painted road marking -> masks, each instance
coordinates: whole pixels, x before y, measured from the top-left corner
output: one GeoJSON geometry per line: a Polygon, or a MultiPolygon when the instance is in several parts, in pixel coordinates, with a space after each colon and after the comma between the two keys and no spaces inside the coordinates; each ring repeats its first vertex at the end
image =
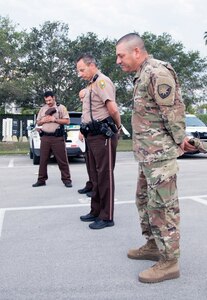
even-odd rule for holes
{"type": "Polygon", "coordinates": [[[201,198],[203,197],[207,197],[205,196],[195,196],[193,197],[189,197],[190,199],[194,201],[202,204],[207,205],[207,200],[201,198]]]}
{"type": "Polygon", "coordinates": [[[1,238],[1,234],[3,226],[5,211],[5,209],[0,209],[0,236],[1,238]]]}
{"type": "Polygon", "coordinates": [[[8,166],[8,168],[13,168],[14,166],[14,159],[10,159],[8,166]]]}
{"type": "MultiPolygon", "coordinates": [[[[82,204],[89,204],[91,200],[91,198],[89,197],[85,197],[87,198],[81,198],[77,200],[82,204]]],[[[116,198],[115,197],[114,202],[117,202],[119,200],[116,198]]]]}
{"type": "MultiPolygon", "coordinates": [[[[60,205],[40,206],[17,207],[4,208],[0,209],[0,238],[1,236],[5,213],[8,211],[14,211],[33,210],[51,209],[66,208],[72,208],[88,206],[90,203],[90,198],[85,198],[85,202],[83,201],[84,199],[79,199],[80,202],[80,200],[85,203],[82,203],[70,204],[60,205]]],[[[207,196],[207,195],[201,195],[199,196],[189,196],[179,197],[179,200],[184,200],[188,199],[202,204],[207,205],[207,199],[206,200],[202,198],[207,198],[207,196]]],[[[131,204],[135,204],[135,200],[130,200],[132,201],[116,201],[115,205],[131,204]]]]}

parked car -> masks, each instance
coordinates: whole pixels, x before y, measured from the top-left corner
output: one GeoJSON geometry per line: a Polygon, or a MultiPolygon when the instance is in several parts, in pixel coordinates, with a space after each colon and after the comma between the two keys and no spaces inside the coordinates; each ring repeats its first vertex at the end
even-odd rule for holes
{"type": "MultiPolygon", "coordinates": [[[[81,118],[81,114],[83,113],[77,112],[69,112],[70,120],[70,124],[68,125],[64,125],[64,126],[66,133],[66,148],[68,157],[83,157],[83,153],[78,143],[78,137],[80,128],[81,118]]],[[[42,126],[38,126],[30,125],[28,129],[28,132],[30,149],[29,154],[30,152],[30,158],[33,159],[33,163],[34,165],[38,165],[40,161],[40,137],[39,132],[42,126]]]]}
{"type": "MultiPolygon", "coordinates": [[[[207,140],[207,128],[206,124],[197,117],[194,115],[190,114],[186,114],[186,132],[187,136],[191,138],[191,137],[195,137],[200,139],[201,140],[206,142],[207,140]]],[[[199,152],[195,152],[193,153],[197,153],[199,152]]]]}

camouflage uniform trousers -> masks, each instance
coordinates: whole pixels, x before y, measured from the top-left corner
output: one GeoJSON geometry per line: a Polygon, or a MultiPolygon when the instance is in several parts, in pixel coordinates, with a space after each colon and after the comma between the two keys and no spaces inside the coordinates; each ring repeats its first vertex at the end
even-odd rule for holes
{"type": "Polygon", "coordinates": [[[137,184],[136,199],[136,204],[138,209],[141,225],[142,233],[148,240],[154,238],[162,257],[166,259],[170,259],[179,258],[180,254],[179,244],[180,236],[179,226],[180,220],[180,214],[176,182],[178,169],[177,159],[172,159],[170,160],[160,161],[149,163],[144,163],[146,162],[139,163],[140,170],[139,171],[139,176],[137,184]]]}

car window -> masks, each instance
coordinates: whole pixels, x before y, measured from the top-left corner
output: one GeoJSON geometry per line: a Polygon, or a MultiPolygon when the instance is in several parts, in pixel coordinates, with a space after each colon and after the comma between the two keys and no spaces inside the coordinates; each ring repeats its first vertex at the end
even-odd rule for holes
{"type": "Polygon", "coordinates": [[[70,114],[70,124],[73,125],[80,125],[81,121],[81,113],[80,115],[76,115],[70,114]]]}
{"type": "Polygon", "coordinates": [[[79,131],[80,127],[82,113],[73,113],[69,112],[70,119],[70,123],[71,124],[67,125],[64,126],[66,130],[70,130],[73,129],[77,130],[78,129],[79,131]]]}
{"type": "Polygon", "coordinates": [[[205,123],[204,123],[198,118],[194,116],[186,116],[186,126],[191,127],[206,127],[205,123]]]}

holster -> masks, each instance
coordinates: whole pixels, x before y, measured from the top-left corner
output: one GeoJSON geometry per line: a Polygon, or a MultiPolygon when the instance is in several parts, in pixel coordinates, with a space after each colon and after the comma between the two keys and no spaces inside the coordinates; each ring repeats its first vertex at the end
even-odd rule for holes
{"type": "Polygon", "coordinates": [[[86,123],[81,123],[80,126],[80,131],[83,135],[85,138],[86,138],[89,132],[89,129],[86,123]]]}
{"type": "Polygon", "coordinates": [[[86,138],[89,133],[93,135],[97,135],[102,134],[107,138],[111,138],[114,134],[114,133],[118,132],[118,130],[112,118],[110,117],[107,118],[101,121],[95,120],[91,121],[93,122],[85,123],[81,123],[80,128],[81,133],[85,136],[86,138]]]}
{"type": "Polygon", "coordinates": [[[114,133],[117,133],[118,131],[118,129],[112,117],[110,116],[108,117],[103,121],[107,121],[106,122],[114,133]]]}

